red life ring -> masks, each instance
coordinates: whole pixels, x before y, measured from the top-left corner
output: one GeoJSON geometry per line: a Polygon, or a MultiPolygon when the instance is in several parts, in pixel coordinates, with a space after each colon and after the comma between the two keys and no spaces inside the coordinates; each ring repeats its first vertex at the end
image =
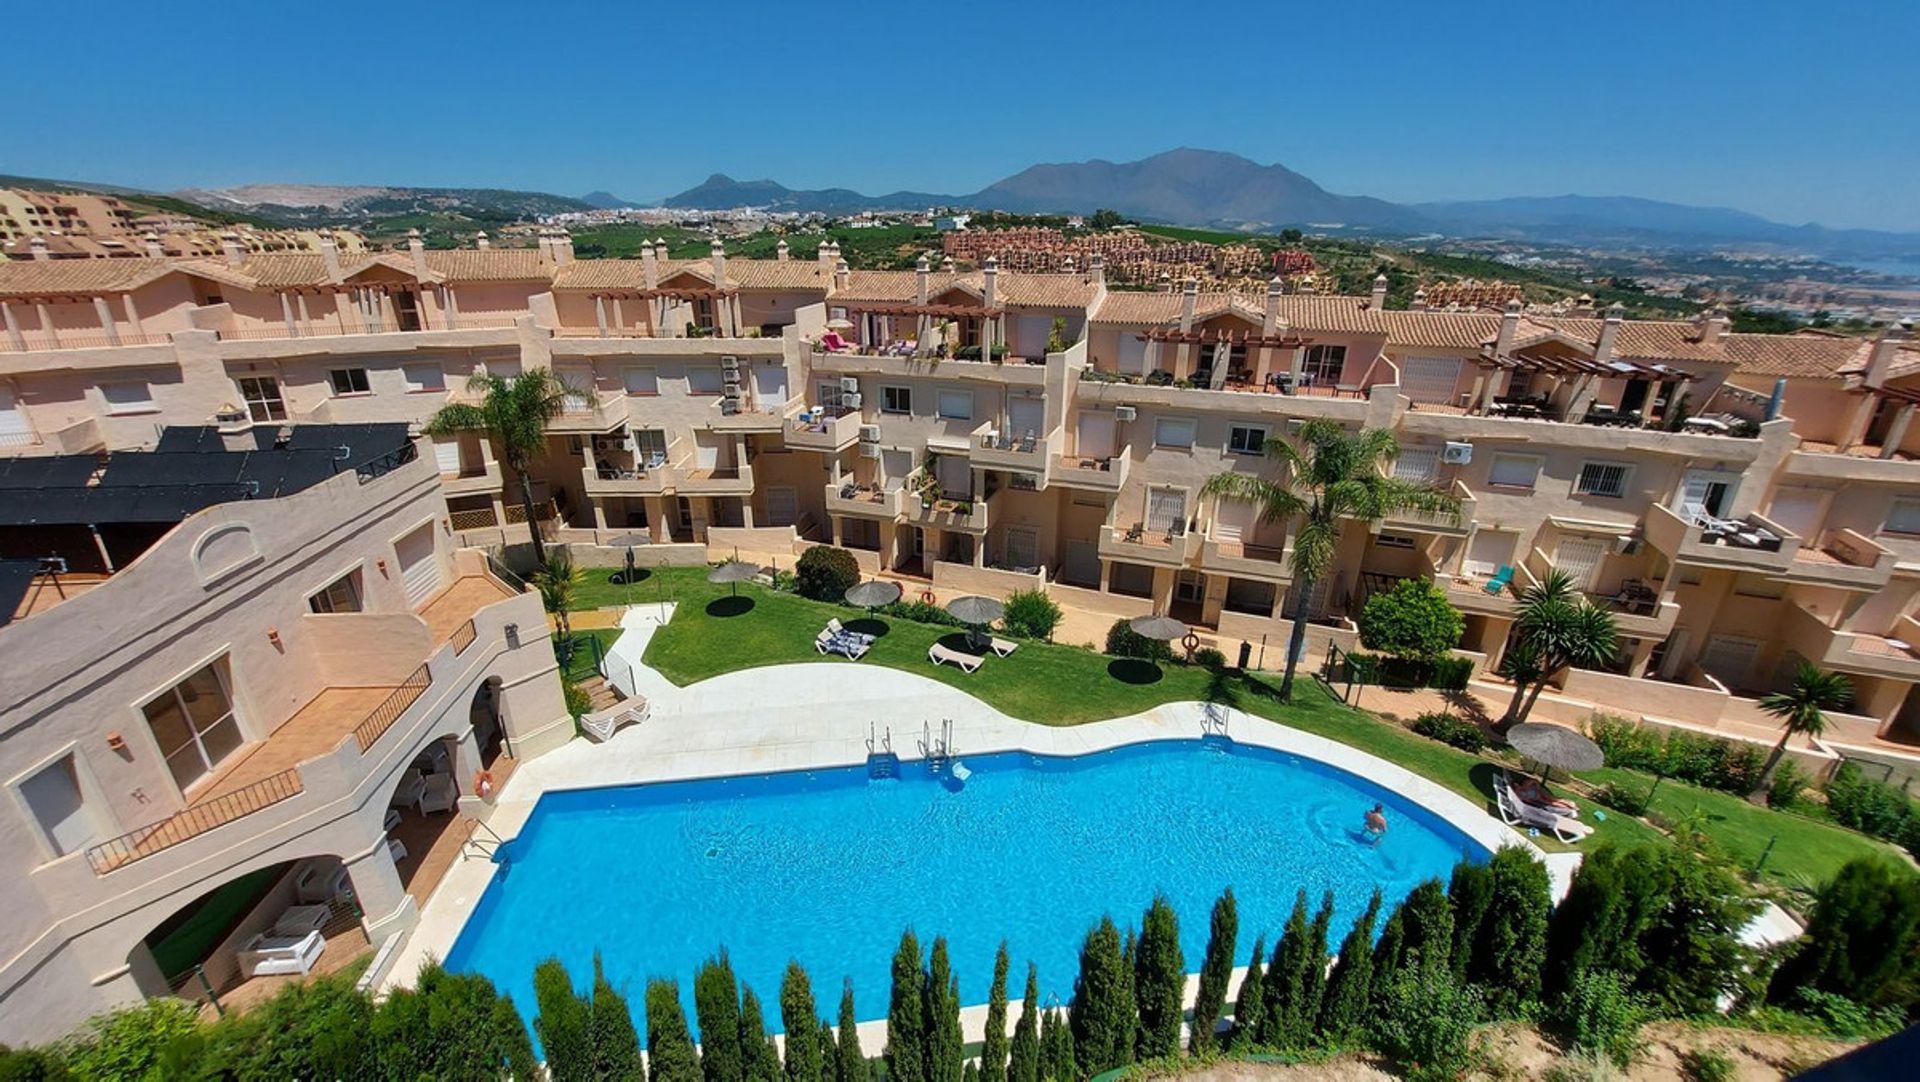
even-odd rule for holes
{"type": "Polygon", "coordinates": [[[481,770],[476,773],[474,784],[474,795],[479,798],[486,798],[494,787],[494,779],[489,771],[481,770]]]}
{"type": "Polygon", "coordinates": [[[929,605],[933,605],[937,603],[937,599],[934,592],[930,587],[922,590],[919,596],[922,603],[929,605]]]}

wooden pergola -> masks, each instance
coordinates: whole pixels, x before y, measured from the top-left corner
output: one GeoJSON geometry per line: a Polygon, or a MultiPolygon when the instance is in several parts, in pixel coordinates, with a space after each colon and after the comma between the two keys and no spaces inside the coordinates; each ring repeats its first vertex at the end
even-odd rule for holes
{"type": "Polygon", "coordinates": [[[1179,344],[1244,346],[1250,348],[1295,349],[1310,345],[1313,340],[1297,335],[1267,335],[1250,330],[1210,329],[1181,330],[1170,327],[1155,327],[1136,337],[1148,342],[1179,344]]]}

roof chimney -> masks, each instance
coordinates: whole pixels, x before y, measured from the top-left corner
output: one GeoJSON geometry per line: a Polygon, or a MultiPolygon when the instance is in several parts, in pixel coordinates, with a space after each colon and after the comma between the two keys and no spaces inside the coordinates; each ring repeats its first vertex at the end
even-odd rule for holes
{"type": "Polygon", "coordinates": [[[570,234],[564,227],[556,227],[553,232],[553,258],[556,264],[563,264],[571,261],[574,257],[573,245],[570,234]]]}
{"type": "Polygon", "coordinates": [[[657,287],[658,273],[658,262],[655,249],[651,243],[643,243],[640,250],[644,282],[647,289],[651,290],[657,287]]]}
{"type": "Polygon", "coordinates": [[[1158,280],[1158,291],[1162,293],[1172,293],[1172,280],[1169,272],[1162,271],[1158,280]]]}
{"type": "Polygon", "coordinates": [[[1195,316],[1197,301],[1197,281],[1192,275],[1183,279],[1182,288],[1182,301],[1180,323],[1180,328],[1183,332],[1191,329],[1195,316]]]}
{"type": "Polygon", "coordinates": [[[160,238],[156,232],[150,230],[143,234],[143,241],[147,258],[164,258],[166,254],[160,238]]]}
{"type": "Polygon", "coordinates": [[[776,259],[780,262],[788,262],[790,259],[790,251],[788,242],[783,238],[778,241],[776,248],[776,259]]]}
{"type": "Polygon", "coordinates": [[[850,278],[850,270],[846,260],[838,260],[835,265],[834,276],[834,289],[841,290],[847,288],[850,278]]]}
{"type": "Polygon", "coordinates": [[[1573,311],[1576,316],[1589,317],[1595,315],[1595,302],[1591,294],[1582,294],[1575,303],[1573,311]]]}
{"type": "Polygon", "coordinates": [[[1624,319],[1624,306],[1616,302],[1607,309],[1596,345],[1593,358],[1596,363],[1605,364],[1612,360],[1618,334],[1624,319]]]}
{"type": "Polygon", "coordinates": [[[831,275],[833,268],[833,261],[829,244],[824,239],[818,243],[816,251],[816,260],[822,275],[831,275]]]}
{"type": "Polygon", "coordinates": [[[943,257],[940,270],[944,273],[953,273],[957,267],[951,254],[943,257]]]}
{"type": "Polygon", "coordinates": [[[238,267],[245,261],[245,250],[242,246],[237,235],[229,230],[219,235],[219,242],[227,265],[231,267],[238,267]]]}
{"type": "Polygon", "coordinates": [[[1522,312],[1522,306],[1518,297],[1510,299],[1505,306],[1495,344],[1495,356],[1506,357],[1515,337],[1522,312]]]}
{"type": "Polygon", "coordinates": [[[1901,346],[1911,335],[1912,323],[1908,318],[1884,330],[1873,345],[1864,379],[1866,386],[1876,388],[1882,386],[1901,346]]]}
{"type": "Polygon", "coordinates": [[[1090,256],[1088,267],[1092,282],[1098,286],[1105,286],[1104,267],[1104,258],[1101,253],[1096,252],[1090,256]]]}
{"type": "Polygon", "coordinates": [[[656,256],[656,260],[663,265],[669,258],[669,251],[668,246],[663,237],[656,237],[654,241],[654,245],[656,256]]]}
{"type": "Polygon", "coordinates": [[[1410,306],[1410,310],[1417,311],[1425,311],[1428,305],[1427,294],[1423,287],[1415,290],[1410,306]]]}
{"type": "Polygon", "coordinates": [[[837,241],[831,241],[829,247],[829,252],[837,270],[839,266],[845,262],[842,258],[841,248],[837,241]]]}
{"type": "Polygon", "coordinates": [[[333,231],[323,228],[318,235],[320,252],[327,275],[331,279],[338,280],[341,276],[341,269],[338,252],[338,248],[333,231]]]}
{"type": "Polygon", "coordinates": [[[726,288],[726,259],[724,243],[716,237],[710,241],[710,258],[714,286],[717,290],[726,288]]]}
{"type": "Polygon", "coordinates": [[[1075,261],[1070,253],[1064,257],[1062,268],[1063,272],[1071,274],[1076,270],[1075,261]]]}
{"type": "Polygon", "coordinates": [[[426,278],[430,273],[427,262],[424,243],[418,228],[410,228],[407,235],[408,246],[412,259],[416,275],[421,278],[426,278]]]}
{"type": "Polygon", "coordinates": [[[1706,313],[1702,326],[1702,344],[1711,344],[1719,342],[1730,330],[1730,319],[1724,310],[1716,308],[1706,313]]]}
{"type": "Polygon", "coordinates": [[[1264,320],[1262,333],[1263,337],[1273,335],[1279,321],[1279,302],[1283,289],[1283,283],[1280,277],[1275,276],[1267,284],[1264,320]]]}
{"type": "Polygon", "coordinates": [[[490,248],[490,240],[488,234],[484,230],[477,232],[475,240],[476,249],[481,250],[486,250],[490,248]]]}
{"type": "Polygon", "coordinates": [[[1383,273],[1376,275],[1372,282],[1371,307],[1377,311],[1385,309],[1389,282],[1387,276],[1383,273]]]}
{"type": "Polygon", "coordinates": [[[998,262],[996,257],[990,255],[985,258],[983,266],[984,290],[984,306],[990,309],[996,307],[997,291],[998,262]]]}
{"type": "Polygon", "coordinates": [[[929,302],[929,277],[930,261],[924,253],[917,261],[915,270],[916,276],[916,304],[924,306],[929,302]]]}
{"type": "Polygon", "coordinates": [[[29,240],[29,245],[31,256],[34,260],[49,260],[51,256],[45,238],[39,235],[34,235],[29,240]]]}

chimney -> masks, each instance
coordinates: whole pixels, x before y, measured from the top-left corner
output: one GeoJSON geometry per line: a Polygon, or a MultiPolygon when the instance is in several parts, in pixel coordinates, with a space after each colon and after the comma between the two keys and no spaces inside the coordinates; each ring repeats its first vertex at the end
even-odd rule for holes
{"type": "Polygon", "coordinates": [[[1717,344],[1730,330],[1730,319],[1723,309],[1716,308],[1706,313],[1702,328],[1702,344],[1717,344]]]}
{"type": "Polygon", "coordinates": [[[1071,254],[1067,254],[1064,259],[1062,268],[1063,272],[1071,274],[1076,270],[1075,262],[1071,254]]]}
{"type": "Polygon", "coordinates": [[[983,266],[984,288],[984,306],[990,309],[996,307],[997,291],[998,262],[996,257],[990,255],[985,258],[983,266]]]}
{"type": "Polygon", "coordinates": [[[1507,302],[1502,317],[1495,345],[1495,357],[1506,357],[1515,336],[1522,312],[1522,304],[1516,296],[1507,302]]]}
{"type": "Polygon", "coordinates": [[[1382,273],[1376,275],[1372,283],[1371,304],[1374,311],[1385,310],[1389,282],[1386,274],[1382,273]]]}
{"type": "Polygon", "coordinates": [[[656,260],[660,263],[664,264],[669,258],[669,251],[668,246],[663,237],[656,237],[654,243],[656,255],[656,260]]]}
{"type": "Polygon", "coordinates": [[[1180,330],[1185,331],[1191,330],[1195,316],[1197,301],[1197,280],[1189,275],[1183,280],[1182,289],[1182,300],[1180,330]]]}
{"type": "Polygon", "coordinates": [[[833,262],[830,247],[827,241],[823,239],[818,245],[816,251],[816,260],[822,275],[831,275],[833,268],[833,262]]]}
{"type": "Polygon", "coordinates": [[[156,259],[164,258],[166,254],[158,234],[152,231],[148,231],[142,236],[147,257],[156,259]]]}
{"type": "Polygon", "coordinates": [[[948,255],[943,257],[941,268],[942,273],[953,273],[956,268],[955,262],[952,256],[948,255]]]}
{"type": "Polygon", "coordinates": [[[32,259],[37,260],[49,260],[51,256],[45,238],[39,235],[33,235],[28,242],[32,259]]]}
{"type": "Polygon", "coordinates": [[[1158,292],[1165,293],[1172,293],[1172,280],[1169,272],[1163,271],[1160,275],[1158,281],[1158,292]]]}
{"type": "Polygon", "coordinates": [[[778,241],[776,248],[776,258],[778,262],[788,262],[790,259],[790,252],[788,243],[784,238],[778,241]]]}
{"type": "Polygon", "coordinates": [[[1573,311],[1576,316],[1591,318],[1595,314],[1594,299],[1590,294],[1582,294],[1576,301],[1573,311]]]}
{"type": "Polygon", "coordinates": [[[477,232],[475,240],[476,249],[481,250],[486,250],[490,249],[490,240],[488,234],[484,230],[477,232]]]}
{"type": "Polygon", "coordinates": [[[1306,274],[1302,279],[1298,291],[1301,295],[1314,295],[1317,291],[1315,277],[1311,274],[1306,274]]]}
{"type": "Polygon", "coordinates": [[[1617,302],[1608,307],[1596,345],[1593,358],[1596,364],[1604,364],[1610,362],[1613,357],[1616,341],[1624,319],[1624,306],[1617,302]]]}
{"type": "Polygon", "coordinates": [[[716,237],[710,241],[710,259],[714,286],[717,290],[726,288],[726,258],[723,241],[716,237]]]}
{"type": "Polygon", "coordinates": [[[1283,283],[1280,277],[1276,276],[1269,281],[1266,292],[1265,314],[1262,335],[1267,336],[1273,335],[1279,319],[1279,299],[1282,295],[1283,283]]]}
{"type": "Polygon", "coordinates": [[[245,250],[241,244],[237,235],[229,230],[219,235],[220,244],[226,263],[229,267],[238,267],[245,261],[245,250]]]}
{"type": "Polygon", "coordinates": [[[644,281],[647,289],[651,290],[657,287],[658,271],[658,262],[655,250],[651,243],[644,243],[640,249],[644,281]]]}
{"type": "Polygon", "coordinates": [[[929,279],[930,261],[924,253],[917,261],[915,270],[916,276],[916,304],[924,306],[929,302],[929,279]]]}
{"type": "Polygon", "coordinates": [[[556,264],[562,264],[572,261],[574,257],[573,245],[570,234],[564,227],[557,227],[553,232],[553,257],[556,264]]]}
{"type": "Polygon", "coordinates": [[[1865,385],[1870,388],[1878,388],[1882,386],[1902,344],[1910,338],[1912,327],[1912,319],[1905,319],[1883,332],[1873,345],[1864,379],[1865,385]]]}
{"type": "Polygon", "coordinates": [[[416,275],[424,280],[430,273],[426,257],[426,252],[423,240],[417,228],[410,228],[407,235],[407,241],[416,275]]]}
{"type": "Polygon", "coordinates": [[[1104,269],[1104,256],[1097,252],[1090,256],[1088,267],[1092,282],[1097,286],[1105,286],[1104,269]]]}
{"type": "Polygon", "coordinates": [[[1413,295],[1410,310],[1417,311],[1425,311],[1428,306],[1427,295],[1424,288],[1417,288],[1413,295]]]}
{"type": "Polygon", "coordinates": [[[337,280],[342,276],[335,236],[331,230],[323,229],[319,233],[319,246],[325,270],[329,279],[337,280]]]}
{"type": "Polygon", "coordinates": [[[551,230],[543,225],[536,230],[536,242],[539,261],[545,263],[553,260],[551,230]]]}
{"type": "Polygon", "coordinates": [[[838,260],[835,265],[834,276],[834,289],[843,290],[848,287],[850,278],[850,270],[846,260],[838,260]]]}

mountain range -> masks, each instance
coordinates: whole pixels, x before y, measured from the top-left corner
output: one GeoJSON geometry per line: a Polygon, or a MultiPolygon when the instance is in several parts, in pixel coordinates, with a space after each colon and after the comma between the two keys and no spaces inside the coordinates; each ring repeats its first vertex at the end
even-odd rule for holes
{"type": "Polygon", "coordinates": [[[906,191],[870,196],[845,188],[794,190],[771,180],[738,181],[721,173],[661,202],[666,207],[686,209],[763,208],[776,211],[842,214],[939,206],[1030,213],[1088,213],[1106,207],[1142,221],[1254,231],[1293,227],[1405,237],[1431,233],[1461,237],[1491,237],[1546,244],[1679,248],[1759,246],[1832,258],[1920,260],[1920,234],[1782,224],[1734,209],[1692,206],[1630,197],[1555,196],[1402,204],[1366,196],[1336,194],[1282,165],[1262,165],[1235,154],[1180,148],[1133,162],[1091,161],[1036,165],[970,194],[942,194],[906,191]]]}

